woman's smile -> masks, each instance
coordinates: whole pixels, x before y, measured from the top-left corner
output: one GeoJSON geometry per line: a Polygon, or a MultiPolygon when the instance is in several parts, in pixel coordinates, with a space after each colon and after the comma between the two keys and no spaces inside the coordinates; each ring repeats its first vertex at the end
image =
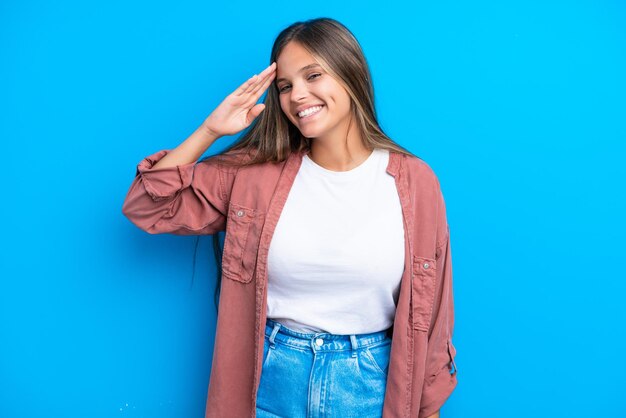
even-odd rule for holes
{"type": "Polygon", "coordinates": [[[321,105],[323,106],[317,106],[311,111],[306,111],[309,112],[309,113],[302,117],[298,116],[299,120],[302,122],[307,122],[316,119],[319,114],[321,113],[325,106],[321,105]]]}

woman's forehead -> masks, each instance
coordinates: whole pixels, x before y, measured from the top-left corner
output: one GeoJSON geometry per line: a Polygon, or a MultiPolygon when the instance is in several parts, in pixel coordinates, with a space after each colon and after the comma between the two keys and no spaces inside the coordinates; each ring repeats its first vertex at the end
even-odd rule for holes
{"type": "Polygon", "coordinates": [[[302,68],[313,64],[317,64],[317,61],[313,55],[303,47],[296,43],[292,42],[287,44],[280,53],[276,61],[277,63],[277,72],[282,72],[288,75],[292,72],[296,73],[304,69],[302,68]]]}

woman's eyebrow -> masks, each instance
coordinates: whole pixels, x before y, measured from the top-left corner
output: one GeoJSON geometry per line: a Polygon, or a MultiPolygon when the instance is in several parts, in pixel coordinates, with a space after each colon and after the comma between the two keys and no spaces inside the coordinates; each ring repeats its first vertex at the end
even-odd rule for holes
{"type": "MultiPolygon", "coordinates": [[[[313,68],[318,67],[322,67],[317,63],[311,63],[313,64],[309,64],[301,68],[298,72],[299,73],[307,70],[313,68]]],[[[281,81],[286,81],[286,79],[284,78],[279,78],[276,80],[276,84],[277,83],[281,81]]]]}

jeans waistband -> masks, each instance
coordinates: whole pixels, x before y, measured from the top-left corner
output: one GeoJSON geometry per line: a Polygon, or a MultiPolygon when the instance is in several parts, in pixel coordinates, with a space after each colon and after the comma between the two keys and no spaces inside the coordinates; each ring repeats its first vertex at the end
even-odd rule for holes
{"type": "Polygon", "coordinates": [[[327,351],[341,351],[352,350],[352,356],[356,358],[357,348],[367,347],[378,344],[387,338],[387,330],[363,334],[340,335],[326,332],[306,333],[302,333],[291,329],[280,323],[269,318],[266,319],[265,335],[269,338],[270,347],[274,349],[276,341],[303,350],[308,350],[310,347],[314,352],[327,351]]]}

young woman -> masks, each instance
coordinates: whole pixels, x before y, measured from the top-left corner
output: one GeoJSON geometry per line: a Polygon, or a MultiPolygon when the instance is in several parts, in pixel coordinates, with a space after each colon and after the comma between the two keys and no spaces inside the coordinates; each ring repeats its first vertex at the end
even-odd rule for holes
{"type": "Polygon", "coordinates": [[[359,44],[347,27],[332,19],[322,18],[295,23],[282,31],[274,42],[269,66],[243,83],[220,104],[191,136],[172,150],[162,150],[140,161],[122,211],[138,227],[150,233],[209,234],[225,231],[217,329],[205,417],[435,417],[457,384],[452,337],[454,319],[450,239],[443,197],[437,177],[426,163],[385,136],[377,121],[371,75],[359,44]],[[220,154],[197,160],[217,139],[251,127],[238,141],[220,154]],[[256,102],[266,90],[265,103],[256,102]]]}

